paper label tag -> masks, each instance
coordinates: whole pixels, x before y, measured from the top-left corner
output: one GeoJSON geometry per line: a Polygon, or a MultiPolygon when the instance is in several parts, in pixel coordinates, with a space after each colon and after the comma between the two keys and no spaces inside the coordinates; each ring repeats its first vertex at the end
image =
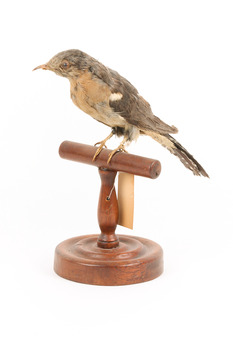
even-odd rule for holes
{"type": "Polygon", "coordinates": [[[134,207],[134,175],[126,173],[120,172],[119,171],[118,178],[118,201],[119,215],[118,224],[125,227],[132,229],[133,229],[134,207]]]}

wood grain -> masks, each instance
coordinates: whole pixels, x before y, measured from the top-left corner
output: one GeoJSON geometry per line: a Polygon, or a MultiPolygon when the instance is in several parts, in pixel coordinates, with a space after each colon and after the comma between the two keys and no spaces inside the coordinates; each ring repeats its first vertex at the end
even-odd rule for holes
{"type": "Polygon", "coordinates": [[[96,242],[99,235],[86,235],[69,239],[59,244],[56,248],[54,266],[55,272],[63,278],[77,282],[89,284],[111,286],[126,285],[144,282],[151,280],[161,275],[163,271],[163,252],[161,247],[156,243],[147,239],[139,237],[123,235],[119,235],[119,246],[111,249],[103,249],[97,246],[96,242]]]}
{"type": "Polygon", "coordinates": [[[98,147],[78,143],[69,141],[64,141],[60,146],[59,153],[62,158],[83,163],[98,167],[99,168],[106,168],[115,171],[120,171],[140,176],[147,177],[153,179],[157,178],[161,171],[161,163],[157,160],[143,157],[127,153],[120,152],[114,155],[110,163],[107,164],[108,157],[112,150],[107,149],[103,149],[94,162],[93,160],[92,160],[98,147]]]}
{"type": "Polygon", "coordinates": [[[101,233],[98,239],[97,243],[99,247],[104,248],[114,248],[118,246],[119,242],[118,238],[115,234],[116,229],[118,220],[118,205],[114,183],[116,175],[116,171],[107,170],[103,170],[99,169],[99,172],[101,180],[101,186],[99,198],[98,209],[98,220],[101,233]]]}

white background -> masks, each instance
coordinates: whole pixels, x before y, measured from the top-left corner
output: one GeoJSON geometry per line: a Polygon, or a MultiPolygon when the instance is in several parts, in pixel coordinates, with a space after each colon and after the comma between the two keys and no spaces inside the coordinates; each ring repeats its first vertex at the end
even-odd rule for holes
{"type": "MultiPolygon", "coordinates": [[[[0,341],[1,349],[136,349],[232,349],[233,294],[232,274],[233,267],[232,180],[232,127],[233,63],[232,40],[233,27],[231,1],[103,1],[21,1],[4,2],[1,6],[1,103],[0,140],[1,162],[0,201],[1,276],[0,301],[1,336],[0,341]],[[41,71],[31,72],[35,66],[45,63],[57,52],[72,48],[83,50],[126,77],[150,103],[155,114],[167,122],[180,128],[177,138],[198,160],[210,175],[210,180],[193,176],[176,158],[151,139],[143,137],[129,147],[129,152],[161,160],[162,174],[156,181],[137,177],[135,192],[135,226],[133,234],[154,240],[164,248],[165,274],[153,281],[136,285],[117,287],[103,287],[78,284],[59,278],[53,271],[53,256],[56,245],[63,240],[77,235],[99,233],[96,214],[100,182],[96,168],[59,159],[58,148],[63,139],[92,144],[104,138],[110,132],[107,127],[98,123],[75,107],[69,97],[69,82],[50,72],[41,71]]],[[[118,226],[118,233],[131,234],[130,230],[118,226]]],[[[110,140],[110,149],[118,144],[120,140],[110,140]]]]}

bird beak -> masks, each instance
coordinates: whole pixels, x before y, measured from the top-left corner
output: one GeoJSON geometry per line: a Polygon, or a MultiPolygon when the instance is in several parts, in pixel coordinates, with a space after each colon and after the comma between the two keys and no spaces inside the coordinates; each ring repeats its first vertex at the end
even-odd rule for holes
{"type": "Polygon", "coordinates": [[[39,66],[38,66],[32,70],[34,71],[38,69],[48,70],[49,68],[47,64],[43,64],[39,66]]]}

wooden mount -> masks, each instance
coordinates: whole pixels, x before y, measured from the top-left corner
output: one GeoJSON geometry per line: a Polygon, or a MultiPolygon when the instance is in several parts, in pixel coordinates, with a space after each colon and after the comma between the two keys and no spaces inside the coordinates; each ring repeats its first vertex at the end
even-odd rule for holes
{"type": "Polygon", "coordinates": [[[116,248],[119,244],[119,240],[115,233],[117,225],[118,219],[118,205],[117,201],[115,188],[114,183],[116,175],[115,171],[108,170],[106,169],[104,170],[100,168],[99,172],[101,180],[101,186],[99,199],[98,210],[98,217],[99,225],[101,232],[100,236],[98,238],[97,243],[98,247],[108,249],[112,248],[116,248]]]}
{"type": "Polygon", "coordinates": [[[163,255],[162,248],[156,243],[150,240],[138,237],[121,235],[117,236],[115,232],[118,220],[118,205],[114,183],[117,171],[123,171],[151,178],[155,178],[160,174],[161,167],[158,161],[125,153],[117,153],[107,165],[108,156],[111,150],[103,150],[94,162],[92,160],[96,150],[96,147],[66,141],[61,144],[59,151],[61,157],[67,159],[94,165],[98,167],[101,181],[101,185],[98,208],[98,219],[101,232],[99,236],[95,234],[93,235],[81,236],[69,239],[59,244],[55,251],[54,271],[63,278],[82,283],[102,285],[123,285],[144,282],[158,277],[163,272],[163,255]]]}
{"type": "Polygon", "coordinates": [[[119,235],[119,245],[117,248],[105,249],[99,247],[96,243],[98,235],[88,235],[71,238],[61,243],[56,247],[55,256],[55,270],[57,274],[64,278],[77,282],[96,285],[104,285],[108,286],[125,285],[139,283],[151,280],[159,276],[163,271],[163,253],[161,247],[153,241],[138,237],[123,235],[119,235]]]}

